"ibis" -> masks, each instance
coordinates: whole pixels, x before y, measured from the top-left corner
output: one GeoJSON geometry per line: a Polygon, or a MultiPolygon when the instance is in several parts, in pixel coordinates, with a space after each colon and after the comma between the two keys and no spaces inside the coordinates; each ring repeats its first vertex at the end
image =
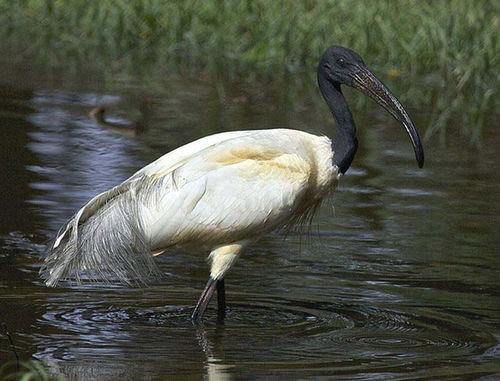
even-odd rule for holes
{"type": "Polygon", "coordinates": [[[173,150],[138,171],[125,181],[96,196],[75,213],[54,239],[42,269],[48,286],[56,286],[62,280],[100,279],[144,283],[159,273],[154,257],[168,252],[175,248],[183,248],[208,256],[210,264],[209,279],[190,317],[197,323],[201,320],[214,293],[218,294],[218,317],[224,316],[226,307],[224,278],[244,250],[269,232],[295,224],[314,213],[327,194],[334,189],[353,161],[358,145],[354,120],[342,91],[342,85],[353,87],[376,101],[404,126],[410,138],[419,168],[424,164],[424,153],[418,133],[403,106],[385,85],[369,70],[360,56],[352,50],[338,46],[331,46],[324,53],[317,68],[317,77],[319,88],[336,122],[336,134],[331,138],[291,129],[269,129],[225,132],[207,136],[173,150]]]}

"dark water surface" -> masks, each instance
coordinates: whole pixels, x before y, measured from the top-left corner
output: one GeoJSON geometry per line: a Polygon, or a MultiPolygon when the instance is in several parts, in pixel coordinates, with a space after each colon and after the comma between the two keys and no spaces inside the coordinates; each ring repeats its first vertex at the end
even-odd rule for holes
{"type": "MultiPolygon", "coordinates": [[[[297,128],[316,133],[331,133],[327,110],[320,104],[313,85],[293,104],[266,87],[216,86],[215,81],[168,76],[146,81],[118,76],[105,82],[81,75],[45,78],[21,68],[9,67],[0,81],[0,191],[0,322],[7,325],[23,359],[40,359],[54,372],[76,380],[197,379],[220,380],[261,379],[347,379],[370,380],[471,379],[492,380],[500,376],[500,359],[499,162],[500,136],[488,133],[480,150],[469,147],[466,140],[452,136],[445,146],[432,140],[426,142],[426,167],[417,169],[410,143],[403,130],[376,106],[356,111],[361,146],[353,165],[337,191],[325,201],[309,232],[293,234],[276,233],[261,240],[244,254],[226,278],[229,309],[225,325],[216,325],[214,306],[209,309],[204,326],[194,327],[188,318],[209,274],[204,253],[172,252],[157,259],[165,277],[149,288],[128,288],[106,285],[69,286],[54,289],[45,287],[37,274],[47,242],[68,217],[92,196],[124,180],[136,170],[175,147],[205,135],[228,130],[281,127],[297,128]],[[88,110],[101,103],[109,104],[109,120],[118,123],[140,122],[139,135],[134,138],[104,129],[87,117],[88,110]]],[[[7,340],[0,336],[0,357],[2,362],[15,360],[7,340]]],[[[418,127],[427,125],[426,110],[410,110],[418,127]]]]}

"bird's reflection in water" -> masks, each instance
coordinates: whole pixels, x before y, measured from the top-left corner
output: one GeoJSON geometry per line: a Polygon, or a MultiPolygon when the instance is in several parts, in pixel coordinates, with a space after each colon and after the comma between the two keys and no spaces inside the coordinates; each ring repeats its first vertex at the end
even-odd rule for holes
{"type": "MultiPolygon", "coordinates": [[[[189,367],[190,361],[173,363],[171,358],[164,358],[165,362],[162,367],[156,368],[147,363],[142,363],[141,356],[137,357],[133,361],[129,353],[118,351],[113,359],[106,360],[106,356],[102,357],[102,362],[88,362],[84,353],[82,358],[77,352],[81,350],[85,351],[85,346],[76,345],[71,349],[77,351],[72,355],[65,356],[64,361],[41,357],[40,359],[47,374],[52,379],[64,379],[78,381],[93,379],[111,379],[134,380],[141,375],[147,377],[152,377],[163,372],[167,374],[176,370],[182,369],[197,377],[200,375],[196,370],[194,374],[189,367]],[[107,378],[108,374],[113,374],[113,378],[107,378]]],[[[202,353],[203,369],[204,379],[211,381],[229,381],[233,379],[235,365],[226,363],[223,355],[224,351],[224,338],[226,334],[224,325],[218,324],[214,327],[206,327],[202,324],[197,324],[192,327],[192,337],[202,353]]],[[[108,342],[109,348],[102,353],[114,349],[114,342],[108,342]]],[[[144,345],[137,342],[137,346],[144,345]]],[[[142,356],[147,353],[141,351],[142,356]]],[[[51,347],[46,349],[50,351],[51,347]]]]}
{"type": "Polygon", "coordinates": [[[210,381],[229,381],[233,379],[231,372],[234,365],[225,364],[223,359],[220,354],[222,350],[224,331],[224,324],[217,324],[213,332],[213,340],[210,340],[207,330],[202,323],[195,325],[196,329],[196,336],[199,344],[206,358],[205,362],[206,378],[210,381]]]}

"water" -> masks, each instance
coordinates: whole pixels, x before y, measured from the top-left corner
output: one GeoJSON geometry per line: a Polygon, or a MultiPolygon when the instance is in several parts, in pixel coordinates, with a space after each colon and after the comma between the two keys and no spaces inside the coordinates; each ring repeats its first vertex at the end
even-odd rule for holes
{"type": "MultiPolygon", "coordinates": [[[[126,75],[106,81],[82,75],[46,77],[9,66],[0,86],[1,165],[0,274],[0,322],[7,326],[23,359],[39,359],[53,372],[74,380],[195,379],[221,380],[242,379],[309,379],[388,380],[470,379],[491,380],[500,377],[499,190],[498,134],[487,134],[480,149],[470,148],[465,140],[453,135],[445,146],[432,139],[426,142],[426,168],[417,169],[410,143],[401,128],[376,106],[356,111],[361,145],[353,165],[334,195],[325,201],[309,232],[289,234],[275,233],[263,239],[245,253],[226,278],[228,314],[224,325],[216,324],[214,307],[209,308],[204,325],[195,328],[188,318],[208,276],[208,267],[201,253],[173,252],[157,259],[165,277],[149,288],[126,288],[110,285],[83,285],[51,289],[44,286],[37,274],[47,242],[68,217],[92,196],[124,180],[137,169],[175,147],[207,134],[229,130],[284,126],[319,133],[329,133],[328,114],[311,85],[293,105],[268,87],[219,85],[214,80],[171,75],[148,80],[126,75]],[[139,121],[142,127],[136,137],[124,136],[101,127],[87,117],[88,110],[101,103],[111,104],[108,119],[119,124],[139,121]]],[[[0,337],[0,362],[14,361],[14,356],[5,337],[0,337]]],[[[411,110],[417,126],[426,125],[426,110],[411,110]]]]}

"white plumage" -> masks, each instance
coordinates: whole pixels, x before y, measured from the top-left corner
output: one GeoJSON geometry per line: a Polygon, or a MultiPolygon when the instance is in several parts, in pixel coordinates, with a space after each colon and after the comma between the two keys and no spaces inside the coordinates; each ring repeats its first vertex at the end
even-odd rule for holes
{"type": "Polygon", "coordinates": [[[87,278],[111,279],[117,278],[124,282],[146,282],[148,278],[159,273],[153,258],[175,247],[184,247],[204,253],[210,253],[211,266],[210,277],[192,316],[193,320],[201,319],[216,288],[219,304],[219,317],[223,317],[225,309],[224,276],[244,249],[265,234],[312,216],[326,194],[335,187],[340,176],[349,168],[357,148],[356,129],[351,113],[340,88],[341,83],[356,88],[374,99],[404,125],[411,139],[419,166],[423,166],[423,151],[417,131],[403,107],[392,93],[369,71],[356,53],[345,48],[333,46],[325,52],[318,67],[318,85],[337,123],[338,134],[332,139],[317,136],[301,131],[285,129],[227,132],[206,137],[183,146],[167,154],[140,170],[121,184],[95,197],[77,212],[57,236],[46,260],[47,284],[53,286],[63,279],[80,279],[83,270],[87,278]]]}
{"type": "MultiPolygon", "coordinates": [[[[97,247],[77,249],[78,243],[63,246],[76,248],[71,254],[63,253],[65,260],[54,263],[62,253],[55,249],[47,261],[51,264],[47,283],[55,286],[60,279],[75,277],[80,269],[99,271],[101,275],[112,273],[125,282],[129,279],[146,282],[148,276],[155,273],[152,262],[143,257],[150,255],[158,255],[173,247],[184,247],[200,250],[200,254],[210,250],[212,279],[222,279],[242,249],[265,234],[300,218],[313,210],[338,179],[338,171],[331,163],[333,154],[330,139],[295,130],[275,129],[267,130],[229,132],[208,136],[171,151],[137,172],[117,187],[96,196],[80,210],[56,239],[54,249],[72,238],[84,245],[97,240],[97,247]],[[136,239],[104,238],[110,228],[126,230],[130,224],[135,235],[142,236],[140,248],[144,252],[137,252],[136,239]],[[89,250],[99,251],[88,264],[89,250]],[[85,230],[85,225],[98,226],[98,229],[85,230]],[[121,227],[123,218],[129,222],[121,227]],[[100,222],[91,224],[87,221],[100,222]],[[118,263],[125,258],[125,263],[118,263]]],[[[133,238],[124,233],[125,238],[133,238]]]]}
{"type": "MultiPolygon", "coordinates": [[[[216,257],[230,251],[229,247],[236,249],[285,224],[296,215],[305,213],[322,199],[331,186],[336,174],[331,164],[332,151],[330,139],[292,130],[279,129],[275,130],[245,131],[218,134],[195,141],[162,157],[132,177],[132,181],[138,176],[153,184],[154,189],[160,189],[154,204],[145,204],[143,216],[153,250],[157,251],[177,245],[184,245],[214,249],[212,256],[216,264],[222,261],[216,257]]],[[[211,271],[214,278],[222,277],[225,271],[218,266],[213,266],[211,271]]]]}

